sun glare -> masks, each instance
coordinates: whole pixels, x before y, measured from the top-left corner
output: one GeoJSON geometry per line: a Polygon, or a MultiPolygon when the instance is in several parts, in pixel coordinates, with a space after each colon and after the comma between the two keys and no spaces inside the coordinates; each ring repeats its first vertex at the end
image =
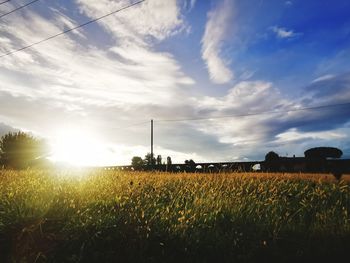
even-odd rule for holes
{"type": "Polygon", "coordinates": [[[56,163],[60,163],[65,164],[76,166],[102,166],[111,161],[113,153],[109,152],[102,142],[93,136],[82,131],[76,130],[71,130],[67,131],[59,132],[54,138],[52,142],[52,154],[50,159],[56,163]]]}

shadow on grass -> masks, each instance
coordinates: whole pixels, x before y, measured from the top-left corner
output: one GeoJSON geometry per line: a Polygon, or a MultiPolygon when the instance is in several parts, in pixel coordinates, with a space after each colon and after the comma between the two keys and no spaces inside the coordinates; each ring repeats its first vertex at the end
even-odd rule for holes
{"type": "Polygon", "coordinates": [[[327,262],[332,262],[346,258],[349,252],[350,235],[309,235],[305,232],[289,232],[281,233],[277,236],[268,232],[266,227],[253,225],[248,222],[232,222],[228,217],[222,217],[211,227],[198,225],[181,232],[171,233],[155,226],[151,231],[147,231],[144,227],[130,223],[116,225],[109,227],[99,227],[95,226],[77,227],[68,226],[66,221],[57,219],[49,220],[33,220],[20,224],[14,224],[4,232],[0,239],[0,258],[5,260],[0,262],[327,262]]]}

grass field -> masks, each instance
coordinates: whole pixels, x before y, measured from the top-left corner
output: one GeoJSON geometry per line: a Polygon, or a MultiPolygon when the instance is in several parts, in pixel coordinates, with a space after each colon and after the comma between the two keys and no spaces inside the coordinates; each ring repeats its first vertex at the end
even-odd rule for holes
{"type": "Polygon", "coordinates": [[[179,174],[103,171],[26,171],[18,172],[1,170],[0,175],[0,262],[265,262],[298,262],[302,261],[315,262],[334,261],[348,255],[350,247],[350,183],[346,180],[337,183],[331,176],[319,175],[271,174],[179,174]]]}

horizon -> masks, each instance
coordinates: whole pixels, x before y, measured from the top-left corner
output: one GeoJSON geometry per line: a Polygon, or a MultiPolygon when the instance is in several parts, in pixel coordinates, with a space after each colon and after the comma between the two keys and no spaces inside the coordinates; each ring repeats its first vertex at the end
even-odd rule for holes
{"type": "MultiPolygon", "coordinates": [[[[47,152],[43,156],[35,157],[35,160],[44,159],[49,161],[53,165],[57,167],[74,168],[82,168],[105,167],[105,168],[112,167],[119,167],[132,166],[131,159],[129,163],[122,163],[110,165],[96,165],[90,164],[97,160],[89,159],[86,154],[87,148],[81,144],[84,141],[77,137],[62,137],[63,141],[56,141],[56,144],[51,145],[46,142],[43,143],[41,140],[46,140],[43,138],[39,138],[30,133],[18,130],[14,130],[7,133],[6,135],[12,135],[20,133],[30,137],[42,144],[47,152]]],[[[266,155],[270,153],[276,154],[281,158],[287,158],[291,159],[295,158],[299,159],[302,158],[306,158],[306,152],[312,149],[323,148],[331,148],[340,152],[340,155],[336,157],[327,157],[328,160],[350,160],[350,159],[344,156],[342,150],[334,147],[327,147],[319,146],[304,150],[303,156],[290,155],[280,155],[273,151],[268,152],[263,158],[252,160],[253,159],[235,160],[221,160],[213,161],[209,160],[203,161],[193,160],[192,158],[172,163],[172,165],[180,165],[185,163],[190,160],[197,164],[206,164],[229,163],[247,163],[262,162],[266,161],[266,155]]],[[[165,165],[166,157],[153,152],[153,157],[160,156],[163,165],[165,165]]],[[[132,156],[135,157],[140,157],[144,162],[147,158],[147,155],[151,155],[151,152],[147,152],[144,156],[132,156]]],[[[73,134],[68,132],[69,136],[73,134]]],[[[98,144],[94,145],[98,147],[98,144]]]]}
{"type": "Polygon", "coordinates": [[[274,151],[281,156],[303,156],[305,150],[319,146],[336,147],[343,151],[343,159],[350,159],[350,19],[348,15],[350,2],[343,0],[324,3],[314,0],[310,1],[250,0],[246,1],[146,0],[141,2],[125,0],[115,1],[67,1],[63,0],[45,3],[38,1],[7,15],[3,15],[29,2],[21,0],[15,2],[10,1],[0,5],[0,136],[13,131],[21,130],[47,140],[53,150],[53,158],[59,162],[68,162],[85,166],[129,165],[133,156],[144,157],[150,150],[150,120],[154,119],[154,154],[172,157],[174,163],[181,163],[188,158],[198,162],[225,162],[262,160],[267,152],[274,151]],[[132,4],[134,5],[85,26],[22,50],[18,50],[132,4]]]}

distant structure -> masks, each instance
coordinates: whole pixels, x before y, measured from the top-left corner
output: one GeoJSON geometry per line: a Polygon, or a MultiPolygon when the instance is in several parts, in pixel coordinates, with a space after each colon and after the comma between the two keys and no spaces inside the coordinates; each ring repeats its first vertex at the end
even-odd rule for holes
{"type": "Polygon", "coordinates": [[[265,157],[265,161],[263,165],[263,171],[280,172],[299,172],[322,173],[331,173],[339,180],[344,173],[350,173],[350,160],[339,159],[343,154],[341,150],[337,148],[331,147],[318,147],[309,149],[304,152],[305,157],[295,157],[294,154],[292,158],[288,157],[281,157],[277,154],[273,152],[269,152],[265,157]]]}
{"type": "MultiPolygon", "coordinates": [[[[219,162],[195,163],[192,159],[188,160],[181,164],[173,164],[170,156],[167,157],[165,164],[162,164],[160,155],[153,161],[157,163],[156,170],[170,172],[196,172],[200,173],[233,172],[263,172],[312,173],[332,173],[339,181],[344,173],[350,174],[350,159],[340,159],[343,153],[340,149],[331,147],[318,147],[309,149],[304,152],[305,157],[296,157],[294,154],[293,157],[283,157],[272,151],[267,153],[264,161],[238,162],[219,162]]],[[[133,166],[126,166],[104,167],[107,169],[117,169],[128,170],[132,167],[136,170],[150,170],[151,157],[149,153],[144,160],[139,157],[133,159],[133,166]]]]}

